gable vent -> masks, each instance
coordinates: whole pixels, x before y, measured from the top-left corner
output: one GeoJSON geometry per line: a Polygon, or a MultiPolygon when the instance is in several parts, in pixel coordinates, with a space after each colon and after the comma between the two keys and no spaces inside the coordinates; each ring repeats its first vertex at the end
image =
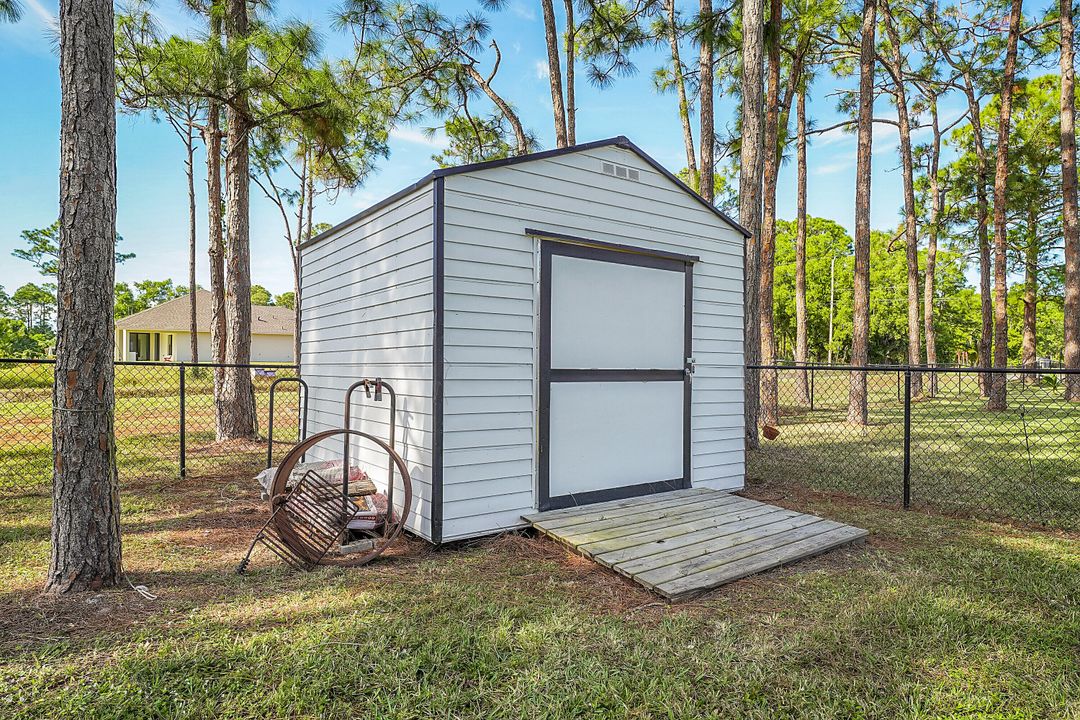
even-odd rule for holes
{"type": "Polygon", "coordinates": [[[634,181],[640,181],[640,175],[638,170],[621,165],[608,162],[602,162],[602,172],[605,174],[634,181]]]}

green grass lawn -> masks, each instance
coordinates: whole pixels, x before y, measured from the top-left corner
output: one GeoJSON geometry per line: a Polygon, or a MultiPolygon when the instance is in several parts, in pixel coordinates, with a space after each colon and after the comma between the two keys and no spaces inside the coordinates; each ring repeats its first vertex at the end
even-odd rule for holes
{"type": "Polygon", "coordinates": [[[667,606],[656,597],[545,540],[512,536],[439,550],[411,541],[394,557],[365,568],[293,573],[262,553],[243,578],[231,573],[262,518],[263,508],[246,478],[189,481],[161,493],[144,488],[124,495],[125,565],[133,581],[160,595],[152,602],[126,590],[55,600],[36,596],[48,559],[48,500],[29,496],[0,504],[0,717],[9,718],[433,718],[1080,718],[1080,536],[908,512],[785,485],[756,486],[751,496],[868,528],[869,542],[723,587],[687,604],[667,606]]]}
{"type": "MultiPolygon", "coordinates": [[[[180,374],[178,365],[117,365],[115,425],[117,444],[117,460],[121,481],[150,479],[166,480],[178,477],[180,446],[180,374]]],[[[51,364],[0,364],[0,495],[47,491],[51,475],[51,364]]],[[[227,474],[239,468],[254,469],[265,463],[265,445],[247,442],[217,445],[214,440],[213,374],[209,369],[189,368],[185,380],[187,450],[187,473],[200,475],[227,474]]],[[[275,439],[295,442],[298,428],[298,387],[292,383],[281,384],[275,391],[275,439]]],[[[256,402],[257,427],[261,437],[265,434],[269,417],[269,388],[274,379],[257,375],[253,380],[256,402]]],[[[289,447],[283,443],[275,453],[279,458],[289,447]]]]}

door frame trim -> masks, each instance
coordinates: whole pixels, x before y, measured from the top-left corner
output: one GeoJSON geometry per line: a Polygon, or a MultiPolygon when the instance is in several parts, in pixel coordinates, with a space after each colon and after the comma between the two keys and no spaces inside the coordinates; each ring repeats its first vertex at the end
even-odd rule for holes
{"type": "Polygon", "coordinates": [[[684,370],[588,369],[551,369],[551,278],[552,256],[560,256],[652,268],[684,273],[684,358],[692,358],[693,311],[693,257],[609,243],[527,229],[526,233],[540,238],[539,382],[538,435],[538,471],[537,506],[539,511],[543,511],[626,498],[691,487],[691,428],[692,388],[691,375],[684,370]],[[682,477],[552,497],[550,493],[550,403],[552,382],[613,382],[674,381],[683,381],[683,438],[682,477]]]}

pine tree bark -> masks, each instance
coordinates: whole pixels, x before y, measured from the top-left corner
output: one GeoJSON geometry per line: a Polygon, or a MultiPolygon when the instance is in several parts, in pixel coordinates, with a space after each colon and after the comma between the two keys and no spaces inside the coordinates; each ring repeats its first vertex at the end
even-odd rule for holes
{"type": "MultiPolygon", "coordinates": [[[[1061,83],[1060,114],[1060,136],[1062,171],[1064,254],[1064,365],[1068,369],[1080,370],[1080,220],[1078,210],[1075,110],[1074,26],[1072,0],[1060,0],[1060,21],[1061,47],[1060,63],[1061,83]]],[[[1068,401],[1080,402],[1080,374],[1065,375],[1065,396],[1068,401]]]]}
{"type": "Polygon", "coordinates": [[[576,103],[575,80],[576,48],[576,32],[574,10],[574,0],[564,0],[564,6],[566,17],[565,50],[567,66],[566,71],[566,106],[567,138],[568,144],[572,146],[576,144],[576,103]]]}
{"type": "MultiPolygon", "coordinates": [[[[700,161],[699,194],[710,203],[714,202],[715,192],[715,180],[714,69],[713,5],[711,0],[700,0],[701,45],[699,57],[699,114],[700,128],[699,132],[700,148],[699,153],[700,161]]],[[[751,0],[750,6],[761,7],[762,0],[751,0]]],[[[749,12],[748,6],[744,6],[744,15],[749,12]]],[[[761,47],[757,51],[760,59],[761,47]]],[[[748,289],[757,285],[747,285],[748,289]]],[[[747,42],[744,38],[744,49],[747,42]]]]}
{"type": "Polygon", "coordinates": [[[197,240],[197,211],[195,191],[194,168],[194,140],[192,126],[188,124],[185,130],[185,146],[186,153],[185,166],[187,178],[189,222],[189,281],[188,285],[189,299],[189,318],[190,354],[193,363],[198,363],[198,338],[196,282],[197,240]]]}
{"type": "MultiPolygon", "coordinates": [[[[223,210],[224,204],[221,162],[222,154],[221,105],[212,99],[208,103],[207,120],[204,132],[204,145],[206,149],[209,282],[211,298],[211,323],[210,328],[211,362],[217,364],[224,363],[227,334],[225,298],[225,251],[223,227],[223,210]]],[[[224,368],[216,367],[213,371],[215,407],[215,438],[220,441],[226,437],[225,430],[224,398],[226,377],[224,368]]],[[[220,48],[222,25],[222,0],[214,0],[211,7],[209,42],[216,50],[220,48]]],[[[223,81],[218,77],[214,77],[214,87],[219,92],[223,92],[223,81]]]]}
{"type": "MultiPolygon", "coordinates": [[[[897,108],[904,205],[905,249],[907,272],[907,322],[908,328],[907,365],[918,366],[922,362],[921,339],[921,317],[919,303],[918,234],[914,186],[914,164],[911,137],[911,127],[905,82],[903,52],[897,28],[889,5],[887,1],[882,5],[891,54],[891,72],[893,83],[893,93],[897,108]]],[[[919,396],[922,391],[922,373],[911,373],[911,396],[919,396]]]]}
{"type": "MultiPolygon", "coordinates": [[[[744,361],[747,366],[760,364],[761,345],[758,285],[760,281],[760,235],[761,231],[764,123],[764,0],[745,0],[743,4],[742,81],[743,102],[741,111],[742,129],[740,159],[739,220],[751,235],[745,240],[744,263],[744,361]]],[[[755,449],[759,444],[759,371],[747,369],[745,379],[745,395],[744,404],[746,443],[748,448],[755,449]]],[[[709,165],[705,159],[705,124],[703,120],[701,144],[702,148],[701,159],[702,187],[712,182],[712,137],[709,138],[709,165]]],[[[702,2],[702,11],[711,10],[711,0],[702,2]]],[[[711,90],[709,97],[711,132],[711,90]]],[[[704,104],[700,112],[705,114],[704,104]]]]}
{"type": "Polygon", "coordinates": [[[671,56],[674,81],[678,99],[679,113],[682,130],[689,179],[689,183],[696,192],[700,189],[700,180],[698,172],[695,148],[690,117],[690,110],[680,50],[675,4],[675,0],[667,0],[666,5],[668,38],[671,56]]]}
{"type": "MultiPolygon", "coordinates": [[[[776,357],[773,304],[774,295],[773,284],[775,257],[776,211],[776,197],[779,163],[780,90],[780,40],[782,0],[770,0],[770,23],[763,157],[763,214],[760,237],[759,313],[760,317],[761,365],[774,365],[776,357]]],[[[774,426],[778,424],[778,379],[776,370],[763,370],[760,379],[760,420],[762,425],[774,426]]]]}
{"type": "Polygon", "coordinates": [[[113,347],[114,343],[113,301],[115,274],[116,184],[114,29],[112,0],[61,0],[59,7],[61,103],[60,228],[59,233],[57,343],[53,397],[53,456],[51,558],[44,591],[55,594],[117,586],[122,579],[119,489],[115,460],[113,347]]]}
{"type": "MultiPolygon", "coordinates": [[[[1037,364],[1037,344],[1036,317],[1037,309],[1039,244],[1037,218],[1033,209],[1028,209],[1027,234],[1024,261],[1024,272],[1023,319],[1021,346],[1021,363],[1024,368],[1034,369],[1037,364]]],[[[1025,376],[1025,382],[1038,380],[1035,375],[1025,376]]]]}
{"type": "Polygon", "coordinates": [[[558,34],[552,0],[541,0],[542,11],[544,21],[549,73],[549,81],[552,99],[552,105],[557,148],[568,146],[567,119],[564,103],[560,55],[558,48],[558,34]]]}
{"type": "MultiPolygon", "coordinates": [[[[929,175],[929,182],[931,197],[931,214],[928,225],[928,237],[924,284],[924,333],[926,341],[926,350],[927,364],[931,367],[937,366],[936,334],[934,312],[934,301],[936,290],[936,266],[940,216],[942,210],[941,205],[940,182],[938,178],[941,147],[941,134],[936,96],[931,96],[929,106],[933,138],[930,150],[929,175]]],[[[930,373],[930,395],[936,395],[938,373],[930,373]]]]}
{"type": "Polygon", "coordinates": [[[226,42],[230,63],[227,81],[230,100],[226,107],[226,222],[228,241],[225,254],[226,268],[225,314],[227,331],[225,349],[225,362],[231,366],[225,369],[224,393],[220,399],[222,416],[221,439],[227,440],[254,437],[254,399],[249,368],[233,366],[249,364],[251,335],[249,187],[250,183],[249,158],[249,136],[250,122],[249,101],[244,79],[247,69],[247,55],[243,49],[249,30],[246,0],[227,0],[225,22],[226,42]]]}
{"type": "MultiPolygon", "coordinates": [[[[1000,107],[994,187],[994,340],[993,362],[995,368],[1005,368],[1008,362],[1007,271],[1007,188],[1012,100],[1021,17],[1022,0],[1012,0],[1009,22],[1005,62],[1000,97],[1000,107]]],[[[987,408],[993,410],[1005,410],[1007,406],[1007,376],[1003,373],[995,373],[992,379],[987,408]]]]}
{"type": "MultiPolygon", "coordinates": [[[[795,285],[796,339],[794,357],[797,364],[806,363],[808,359],[807,309],[806,294],[806,251],[807,229],[807,156],[806,97],[805,88],[800,87],[797,98],[797,205],[795,251],[795,285]]],[[[808,406],[810,399],[808,373],[804,369],[796,373],[796,391],[799,402],[808,406]]]]}
{"type": "MultiPolygon", "coordinates": [[[[970,73],[966,71],[963,75],[965,95],[967,99],[969,119],[971,123],[976,160],[976,237],[979,258],[981,331],[977,348],[977,364],[981,367],[989,367],[993,332],[993,310],[991,288],[991,258],[988,232],[989,208],[987,194],[989,166],[981,122],[981,108],[970,73]]],[[[980,390],[984,397],[988,397],[990,388],[990,374],[980,372],[979,379],[980,390]]]]}
{"type": "MultiPolygon", "coordinates": [[[[858,367],[865,366],[868,361],[869,321],[870,211],[875,49],[876,0],[864,0],[861,31],[855,212],[853,314],[852,348],[851,365],[858,367]]],[[[850,372],[848,418],[850,423],[862,426],[868,423],[867,392],[867,376],[864,370],[850,372]]]]}

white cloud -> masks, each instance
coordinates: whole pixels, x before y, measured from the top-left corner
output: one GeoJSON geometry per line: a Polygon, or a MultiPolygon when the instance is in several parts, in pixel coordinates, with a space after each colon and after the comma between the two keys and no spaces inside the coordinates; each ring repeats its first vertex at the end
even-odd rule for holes
{"type": "Polygon", "coordinates": [[[538,80],[545,80],[549,78],[550,74],[548,63],[544,60],[536,60],[534,63],[534,69],[538,80]]]}
{"type": "Polygon", "coordinates": [[[37,0],[26,0],[26,4],[32,12],[48,29],[58,31],[59,27],[58,17],[46,8],[37,0]]]}
{"type": "Polygon", "coordinates": [[[533,22],[536,21],[537,17],[534,9],[521,2],[512,2],[509,8],[513,14],[519,18],[529,22],[533,22]]]}
{"type": "Polygon", "coordinates": [[[422,131],[409,128],[395,128],[390,131],[391,138],[404,142],[422,145],[441,150],[446,148],[447,144],[445,136],[441,131],[436,131],[435,135],[429,135],[422,131]]]}
{"type": "Polygon", "coordinates": [[[847,171],[853,168],[856,158],[856,153],[837,153],[829,161],[822,163],[811,163],[811,173],[814,175],[829,175],[847,171]]]}

